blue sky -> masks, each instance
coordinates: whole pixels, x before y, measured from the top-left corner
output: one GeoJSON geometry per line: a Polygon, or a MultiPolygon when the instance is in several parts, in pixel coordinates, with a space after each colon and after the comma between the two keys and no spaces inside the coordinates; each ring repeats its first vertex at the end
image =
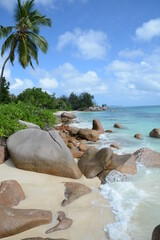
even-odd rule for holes
{"type": "MultiPolygon", "coordinates": [[[[35,71],[29,67],[24,70],[19,64],[16,58],[14,67],[8,64],[5,71],[6,80],[11,81],[10,92],[17,94],[27,88],[40,87],[51,94],[55,92],[57,97],[63,94],[68,95],[73,91],[78,94],[85,91],[89,92],[95,96],[95,100],[99,104],[136,106],[141,105],[160,105],[160,0],[35,0],[35,6],[39,11],[52,19],[52,28],[43,28],[41,34],[46,38],[49,43],[48,53],[45,55],[39,52],[39,66],[34,63],[35,71]]],[[[0,0],[0,25],[7,26],[13,24],[13,13],[16,0],[0,0]]],[[[7,54],[2,58],[0,58],[0,69],[7,54]]],[[[0,46],[4,40],[1,39],[0,46]]]]}

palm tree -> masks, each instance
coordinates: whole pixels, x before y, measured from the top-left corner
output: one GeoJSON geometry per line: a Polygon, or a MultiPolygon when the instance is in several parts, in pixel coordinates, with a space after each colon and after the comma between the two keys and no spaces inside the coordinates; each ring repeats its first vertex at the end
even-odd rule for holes
{"type": "Polygon", "coordinates": [[[51,20],[45,16],[40,14],[37,10],[34,9],[34,0],[28,0],[21,4],[21,0],[17,0],[17,5],[15,11],[14,17],[15,21],[15,25],[13,26],[4,27],[0,25],[0,39],[4,37],[6,38],[2,46],[1,51],[2,58],[5,52],[5,51],[9,49],[9,54],[4,63],[2,67],[0,78],[0,91],[1,93],[1,88],[4,71],[6,64],[9,60],[13,65],[15,57],[15,52],[18,55],[19,61],[23,68],[26,68],[30,64],[32,68],[34,68],[32,62],[32,57],[38,65],[38,48],[44,53],[46,53],[48,49],[48,44],[45,38],[39,35],[40,27],[43,26],[51,26],[51,20]]]}

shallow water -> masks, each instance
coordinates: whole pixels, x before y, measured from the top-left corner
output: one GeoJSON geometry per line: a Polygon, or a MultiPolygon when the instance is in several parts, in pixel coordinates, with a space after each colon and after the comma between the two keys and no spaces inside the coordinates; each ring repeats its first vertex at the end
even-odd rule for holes
{"type": "MultiPolygon", "coordinates": [[[[139,164],[137,166],[138,170],[138,174],[134,176],[123,175],[115,172],[115,173],[107,177],[107,183],[101,186],[101,193],[105,199],[107,199],[114,214],[115,218],[115,222],[104,226],[104,231],[106,231],[110,240],[151,240],[152,231],[156,225],[160,224],[160,169],[156,169],[146,168],[139,164]]],[[[142,107],[120,108],[113,108],[103,112],[94,112],[90,113],[86,112],[77,114],[79,123],[73,124],[83,127],[92,127],[92,120],[97,117],[101,122],[105,130],[106,129],[112,129],[115,133],[106,133],[100,136],[100,140],[98,142],[98,148],[106,147],[115,142],[120,146],[120,150],[113,150],[119,154],[124,153],[131,153],[143,147],[151,148],[156,151],[160,152],[160,139],[154,139],[149,137],[149,132],[154,128],[160,127],[160,109],[159,105],[154,107],[142,107]],[[116,129],[112,126],[117,122],[123,124],[125,128],[123,129],[116,129]],[[141,133],[143,136],[143,140],[134,139],[134,133],[141,133]]]]}

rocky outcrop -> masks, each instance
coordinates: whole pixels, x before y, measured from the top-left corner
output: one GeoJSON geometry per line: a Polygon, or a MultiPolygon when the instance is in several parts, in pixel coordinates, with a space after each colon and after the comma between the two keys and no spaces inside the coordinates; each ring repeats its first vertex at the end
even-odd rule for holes
{"type": "Polygon", "coordinates": [[[145,148],[141,148],[143,149],[140,149],[133,153],[135,157],[135,160],[140,163],[147,167],[155,167],[160,168],[160,153],[157,152],[151,149],[145,148]]]}
{"type": "Polygon", "coordinates": [[[143,138],[142,134],[138,133],[134,135],[134,138],[139,139],[143,139],[143,138]]]}
{"type": "Polygon", "coordinates": [[[34,128],[39,129],[41,128],[37,125],[33,123],[28,122],[20,120],[17,121],[22,125],[26,126],[28,128],[34,128]]]}
{"type": "Polygon", "coordinates": [[[46,234],[57,231],[62,230],[68,229],[72,224],[73,222],[73,220],[69,218],[67,218],[65,212],[61,211],[59,211],[58,214],[57,220],[60,222],[55,226],[45,232],[46,234]]]}
{"type": "Polygon", "coordinates": [[[81,173],[77,165],[74,160],[72,155],[70,151],[67,147],[64,142],[59,135],[55,130],[47,132],[42,130],[36,129],[24,129],[26,130],[21,130],[10,136],[7,142],[7,146],[11,157],[16,167],[22,169],[32,171],[49,174],[59,176],[73,178],[81,178],[81,173]]]}
{"type": "Polygon", "coordinates": [[[98,131],[89,129],[80,129],[78,133],[79,137],[83,139],[87,139],[85,140],[96,142],[98,140],[99,136],[99,135],[98,131]]]}
{"type": "Polygon", "coordinates": [[[17,181],[13,180],[8,180],[6,181],[2,181],[0,187],[0,206],[9,207],[13,207],[19,204],[19,202],[25,199],[25,195],[20,185],[17,181]]]}
{"type": "Polygon", "coordinates": [[[82,184],[73,182],[69,182],[65,183],[65,192],[64,194],[66,199],[63,200],[61,204],[61,206],[65,206],[69,204],[78,198],[84,195],[89,193],[90,191],[91,193],[91,189],[82,184]]]}
{"type": "Polygon", "coordinates": [[[160,138],[160,128],[154,128],[149,134],[150,137],[156,138],[160,138]]]}
{"type": "Polygon", "coordinates": [[[119,145],[115,143],[112,143],[111,145],[110,143],[110,147],[117,149],[120,149],[119,145]]]}
{"type": "Polygon", "coordinates": [[[100,121],[98,119],[94,119],[93,121],[93,125],[92,130],[95,130],[99,132],[99,134],[103,134],[104,132],[104,130],[102,126],[100,121]]]}
{"type": "Polygon", "coordinates": [[[40,225],[50,223],[52,220],[52,214],[50,211],[34,209],[15,209],[9,208],[2,206],[0,206],[0,238],[3,238],[11,236],[25,231],[40,225]]]}
{"type": "Polygon", "coordinates": [[[78,163],[78,165],[80,169],[85,176],[85,177],[90,178],[94,178],[98,174],[107,168],[107,167],[110,163],[111,159],[113,155],[113,151],[109,148],[104,148],[100,150],[94,148],[90,148],[86,150],[86,151],[81,158],[78,163]]]}
{"type": "Polygon", "coordinates": [[[133,154],[128,154],[122,155],[114,154],[111,160],[109,165],[108,165],[106,169],[109,170],[116,170],[122,173],[131,174],[136,174],[137,172],[136,163],[135,158],[133,154]]]}
{"type": "Polygon", "coordinates": [[[114,129],[115,128],[123,129],[125,127],[119,123],[115,123],[114,125],[114,129]]]}

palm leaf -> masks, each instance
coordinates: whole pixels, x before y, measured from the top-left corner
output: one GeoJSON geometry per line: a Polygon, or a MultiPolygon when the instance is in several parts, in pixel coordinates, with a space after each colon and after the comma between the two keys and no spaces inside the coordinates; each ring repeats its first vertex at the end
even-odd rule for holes
{"type": "Polygon", "coordinates": [[[24,38],[25,37],[21,37],[18,42],[17,50],[18,52],[19,57],[19,61],[23,68],[25,68],[28,64],[28,55],[26,42],[24,38]]]}
{"type": "Polygon", "coordinates": [[[13,32],[5,41],[2,46],[1,51],[1,56],[3,56],[5,51],[10,47],[11,47],[12,42],[13,43],[15,35],[14,34],[13,32]]]}
{"type": "Polygon", "coordinates": [[[46,53],[48,49],[48,44],[45,38],[36,34],[32,32],[27,31],[27,32],[30,36],[32,39],[32,40],[34,43],[36,45],[40,48],[42,52],[46,53]]]}
{"type": "Polygon", "coordinates": [[[12,31],[13,27],[12,26],[6,27],[2,27],[4,26],[0,25],[0,39],[4,37],[7,37],[12,31]]]}
{"type": "Polygon", "coordinates": [[[36,62],[38,65],[38,49],[34,42],[33,42],[31,38],[28,38],[27,41],[28,53],[29,51],[30,56],[34,57],[33,58],[36,62]]]}

